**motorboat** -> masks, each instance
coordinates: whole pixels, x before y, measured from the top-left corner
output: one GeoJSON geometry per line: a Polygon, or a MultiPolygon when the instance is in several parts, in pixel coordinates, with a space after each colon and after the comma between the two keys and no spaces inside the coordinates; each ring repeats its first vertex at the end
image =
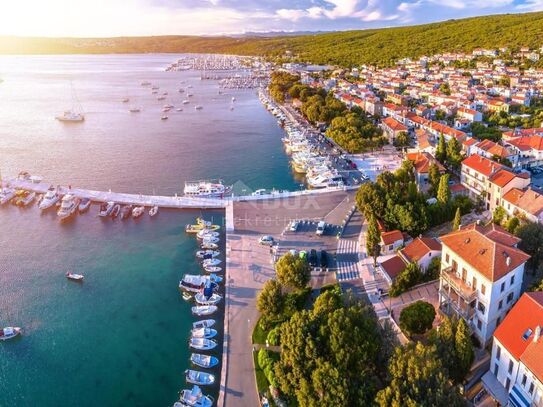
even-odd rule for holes
{"type": "Polygon", "coordinates": [[[0,205],[3,205],[7,203],[16,196],[15,191],[15,190],[8,188],[2,188],[4,189],[0,189],[0,205]]]}
{"type": "Polygon", "coordinates": [[[44,211],[54,206],[60,199],[60,195],[58,192],[57,188],[54,187],[50,187],[43,197],[38,206],[40,210],[44,211]]]}
{"type": "Polygon", "coordinates": [[[22,331],[23,330],[19,327],[5,327],[1,329],[0,330],[0,340],[4,341],[7,340],[12,339],[19,335],[22,331]]]}
{"type": "Polygon", "coordinates": [[[143,81],[139,84],[142,86],[150,86],[151,84],[151,82],[147,81],[143,81]]]}
{"type": "Polygon", "coordinates": [[[193,329],[205,327],[209,328],[215,325],[216,321],[213,319],[205,319],[207,320],[203,320],[197,321],[193,323],[193,329]]]}
{"type": "Polygon", "coordinates": [[[135,219],[140,217],[144,214],[145,208],[144,206],[137,206],[133,208],[132,213],[133,218],[135,218],[135,219]]]}
{"type": "Polygon", "coordinates": [[[162,117],[161,115],[161,120],[167,120],[168,118],[168,116],[167,115],[163,115],[162,117]]]}
{"type": "Polygon", "coordinates": [[[205,272],[210,273],[218,273],[222,271],[222,268],[218,266],[204,266],[204,268],[205,272]]]}
{"type": "Polygon", "coordinates": [[[112,211],[110,216],[114,219],[119,215],[121,207],[120,204],[115,204],[113,207],[112,211]]]}
{"type": "Polygon", "coordinates": [[[141,111],[141,109],[136,107],[132,107],[134,108],[130,108],[129,111],[131,113],[137,113],[141,111]]]}
{"type": "Polygon", "coordinates": [[[201,105],[196,105],[195,108],[195,110],[202,110],[203,108],[203,106],[201,105]]]}
{"type": "Polygon", "coordinates": [[[206,256],[216,257],[220,255],[220,251],[216,250],[200,250],[196,252],[196,257],[201,258],[206,258],[206,256]]]}
{"type": "Polygon", "coordinates": [[[62,115],[56,116],[56,119],[62,122],[81,122],[85,120],[85,116],[81,113],[77,113],[77,112],[70,110],[66,110],[68,111],[64,111],[62,115]]]}
{"type": "Polygon", "coordinates": [[[82,282],[80,281],[83,281],[84,277],[83,275],[74,273],[67,272],[66,274],[66,278],[70,280],[82,282]]]}
{"type": "Polygon", "coordinates": [[[198,292],[204,287],[209,284],[217,284],[223,281],[222,277],[212,274],[208,276],[203,275],[185,274],[179,284],[179,288],[188,291],[194,292],[198,292]]]}
{"type": "Polygon", "coordinates": [[[194,338],[201,338],[210,339],[216,336],[218,332],[214,329],[210,328],[196,328],[191,331],[191,336],[194,338]]]}
{"type": "Polygon", "coordinates": [[[205,243],[201,245],[201,249],[206,250],[216,250],[218,247],[219,246],[215,243],[205,243]]]}
{"type": "Polygon", "coordinates": [[[217,237],[206,237],[202,240],[202,244],[207,244],[212,243],[216,244],[221,240],[217,237]]]}
{"type": "Polygon", "coordinates": [[[27,206],[31,204],[34,200],[36,197],[36,193],[34,192],[30,192],[26,191],[28,192],[22,197],[20,199],[17,203],[18,206],[27,206]]]}
{"type": "Polygon", "coordinates": [[[133,206],[131,205],[126,205],[122,207],[121,212],[121,216],[120,214],[121,220],[123,220],[128,219],[132,214],[133,206]]]}
{"type": "Polygon", "coordinates": [[[182,104],[189,104],[190,103],[189,100],[186,99],[182,101],[182,104]]]}
{"type": "Polygon", "coordinates": [[[198,239],[202,239],[210,237],[219,237],[219,232],[210,230],[211,229],[204,228],[197,232],[197,237],[198,239]]]}
{"type": "Polygon", "coordinates": [[[70,194],[66,194],[62,199],[60,208],[57,212],[57,216],[62,220],[64,220],[72,216],[76,211],[79,205],[79,200],[74,196],[70,194]]]}
{"type": "Polygon", "coordinates": [[[213,356],[195,353],[192,353],[190,359],[193,364],[202,368],[211,368],[219,364],[219,359],[213,356]]]}
{"type": "Polygon", "coordinates": [[[194,315],[201,316],[210,315],[216,312],[218,308],[216,307],[218,306],[211,305],[209,306],[206,305],[202,306],[193,306],[191,310],[194,315]]]}
{"type": "Polygon", "coordinates": [[[210,259],[205,259],[202,264],[204,268],[205,267],[212,266],[219,266],[217,265],[221,264],[221,260],[214,258],[210,259]]]}
{"type": "Polygon", "coordinates": [[[177,108],[176,110],[177,112],[181,112],[184,110],[181,108],[177,108]]]}
{"type": "Polygon", "coordinates": [[[196,220],[197,224],[187,224],[184,230],[188,233],[197,233],[205,229],[212,231],[215,231],[220,229],[220,225],[214,225],[211,221],[207,221],[204,219],[200,217],[199,216],[196,220]]]}
{"type": "Polygon", "coordinates": [[[179,402],[174,403],[174,407],[210,407],[214,404],[214,400],[211,396],[203,394],[200,388],[195,384],[191,390],[187,389],[183,389],[180,394],[179,402]]]}
{"type": "Polygon", "coordinates": [[[342,176],[338,174],[328,173],[323,173],[325,174],[320,174],[314,177],[310,177],[307,179],[308,185],[312,188],[324,188],[328,187],[339,186],[343,184],[343,180],[342,176]]]}
{"type": "Polygon", "coordinates": [[[78,209],[79,213],[81,214],[87,212],[90,208],[92,201],[88,198],[83,198],[80,202],[78,209]]]}
{"type": "Polygon", "coordinates": [[[192,294],[189,294],[191,293],[184,291],[186,292],[183,292],[182,296],[183,300],[188,301],[192,299],[193,298],[192,294]]]}
{"type": "Polygon", "coordinates": [[[195,299],[198,305],[215,305],[219,303],[222,299],[222,297],[218,294],[214,293],[210,296],[207,296],[203,293],[199,293],[195,295],[195,299]]]}
{"type": "Polygon", "coordinates": [[[115,206],[115,202],[111,201],[106,203],[101,204],[100,209],[98,216],[102,217],[106,217],[110,216],[115,206]]]}
{"type": "Polygon", "coordinates": [[[191,338],[189,342],[190,347],[200,350],[209,350],[213,349],[217,346],[217,342],[211,339],[197,338],[191,338]]]}
{"type": "Polygon", "coordinates": [[[123,103],[127,103],[131,100],[128,98],[123,98],[122,101],[123,103]]]}
{"type": "Polygon", "coordinates": [[[221,198],[230,192],[230,188],[223,185],[221,181],[216,182],[206,181],[192,181],[188,182],[185,182],[184,191],[184,195],[190,197],[208,197],[206,198],[217,197],[221,198]]]}
{"type": "Polygon", "coordinates": [[[159,207],[156,205],[152,207],[149,211],[149,216],[152,217],[156,216],[158,213],[159,207]]]}
{"type": "Polygon", "coordinates": [[[215,376],[212,374],[204,372],[189,369],[185,371],[185,377],[187,382],[189,383],[201,385],[212,385],[215,381],[215,376]]]}

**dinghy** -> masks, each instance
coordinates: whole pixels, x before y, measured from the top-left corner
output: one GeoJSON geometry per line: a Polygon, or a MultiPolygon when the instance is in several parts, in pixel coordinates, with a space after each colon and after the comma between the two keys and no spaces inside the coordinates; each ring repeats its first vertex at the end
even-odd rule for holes
{"type": "Polygon", "coordinates": [[[198,350],[209,350],[213,349],[217,346],[217,342],[211,339],[199,338],[191,338],[189,342],[190,347],[191,347],[198,350]]]}
{"type": "Polygon", "coordinates": [[[212,374],[204,372],[189,369],[185,371],[186,382],[199,385],[212,385],[215,381],[215,376],[212,374]]]}
{"type": "Polygon", "coordinates": [[[217,365],[219,362],[218,358],[217,358],[213,356],[195,353],[192,353],[190,359],[193,364],[199,367],[204,368],[211,368],[217,365]]]}

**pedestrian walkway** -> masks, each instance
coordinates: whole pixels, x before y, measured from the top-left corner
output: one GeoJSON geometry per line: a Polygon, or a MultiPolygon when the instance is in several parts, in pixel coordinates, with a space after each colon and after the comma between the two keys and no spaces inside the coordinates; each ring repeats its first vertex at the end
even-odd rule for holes
{"type": "Polygon", "coordinates": [[[338,242],[336,257],[337,268],[336,273],[337,282],[353,280],[360,278],[360,272],[358,266],[359,259],[358,254],[358,241],[349,239],[339,239],[338,242]]]}

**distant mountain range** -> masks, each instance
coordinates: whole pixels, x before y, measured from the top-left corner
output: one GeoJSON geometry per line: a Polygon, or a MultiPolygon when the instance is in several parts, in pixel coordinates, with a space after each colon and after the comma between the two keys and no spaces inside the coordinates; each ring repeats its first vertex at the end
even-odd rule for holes
{"type": "Polygon", "coordinates": [[[420,56],[452,51],[470,51],[476,48],[489,48],[508,47],[513,49],[525,46],[539,49],[543,44],[543,12],[520,14],[512,14],[478,17],[413,26],[338,32],[258,33],[248,33],[238,36],[174,36],[95,38],[40,38],[0,37],[0,54],[132,53],[180,52],[225,53],[279,57],[289,51],[300,60],[316,63],[337,65],[349,67],[364,64],[389,65],[399,58],[420,56]]]}

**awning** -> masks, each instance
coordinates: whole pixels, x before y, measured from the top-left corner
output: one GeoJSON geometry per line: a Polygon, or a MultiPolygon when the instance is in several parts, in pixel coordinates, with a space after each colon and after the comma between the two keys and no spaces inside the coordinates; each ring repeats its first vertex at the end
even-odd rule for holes
{"type": "Polygon", "coordinates": [[[495,400],[503,406],[506,406],[508,402],[508,395],[506,390],[502,384],[497,380],[493,373],[489,369],[483,376],[481,380],[485,388],[494,400],[495,400]]]}
{"type": "Polygon", "coordinates": [[[518,385],[515,385],[509,394],[509,402],[512,406],[517,407],[530,407],[531,405],[530,401],[528,399],[524,394],[524,393],[518,385]]]}

